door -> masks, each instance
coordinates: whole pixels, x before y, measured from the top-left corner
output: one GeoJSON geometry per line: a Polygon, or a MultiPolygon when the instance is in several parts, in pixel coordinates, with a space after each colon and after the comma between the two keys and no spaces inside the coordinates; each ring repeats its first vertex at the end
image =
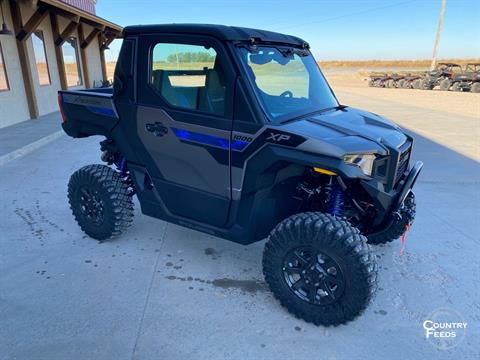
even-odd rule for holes
{"type": "Polygon", "coordinates": [[[165,205],[172,214],[217,226],[224,225],[227,219],[231,198],[230,167],[230,141],[232,126],[232,98],[234,73],[223,45],[211,38],[193,36],[151,35],[144,38],[138,50],[139,60],[138,91],[137,130],[140,140],[153,160],[152,164],[146,166],[155,187],[165,205]]]}

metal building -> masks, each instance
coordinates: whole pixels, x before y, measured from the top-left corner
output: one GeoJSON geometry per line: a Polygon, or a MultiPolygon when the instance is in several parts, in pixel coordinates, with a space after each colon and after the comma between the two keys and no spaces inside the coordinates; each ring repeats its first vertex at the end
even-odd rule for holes
{"type": "Polygon", "coordinates": [[[104,53],[110,43],[115,39],[121,37],[122,27],[97,16],[95,12],[96,0],[0,0],[0,128],[26,120],[35,118],[58,110],[57,90],[64,89],[88,88],[100,85],[107,80],[107,66],[104,53]]]}

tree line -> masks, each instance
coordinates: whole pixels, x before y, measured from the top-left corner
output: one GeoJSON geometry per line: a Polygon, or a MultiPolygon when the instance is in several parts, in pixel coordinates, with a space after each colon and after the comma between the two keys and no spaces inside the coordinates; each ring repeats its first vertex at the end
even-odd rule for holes
{"type": "Polygon", "coordinates": [[[178,61],[179,63],[200,62],[214,62],[215,58],[215,56],[210,54],[206,52],[181,52],[177,53],[168,55],[167,60],[167,62],[172,62],[176,63],[178,61]]]}

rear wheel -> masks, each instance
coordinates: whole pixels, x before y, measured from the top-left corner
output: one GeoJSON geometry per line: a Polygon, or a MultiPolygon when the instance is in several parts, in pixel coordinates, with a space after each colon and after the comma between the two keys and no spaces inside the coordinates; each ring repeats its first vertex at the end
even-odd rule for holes
{"type": "Polygon", "coordinates": [[[455,82],[451,87],[451,90],[457,92],[461,91],[461,88],[459,82],[455,82]]]}
{"type": "Polygon", "coordinates": [[[352,320],[361,314],[368,305],[374,292],[376,281],[376,263],[364,236],[354,227],[347,222],[330,215],[315,212],[294,215],[284,220],[272,231],[266,244],[263,256],[263,270],[266,281],[274,295],[286,309],[297,317],[316,325],[335,326],[352,320]]]}
{"type": "Polygon", "coordinates": [[[421,89],[422,83],[422,79],[416,79],[415,81],[414,79],[413,86],[411,86],[415,89],[421,89]]]}
{"type": "Polygon", "coordinates": [[[470,91],[474,93],[479,93],[480,91],[480,83],[478,82],[471,84],[471,86],[470,91]]]}
{"type": "Polygon", "coordinates": [[[439,86],[440,90],[444,91],[448,91],[450,89],[451,83],[450,79],[444,79],[440,82],[439,86]]]}
{"type": "Polygon", "coordinates": [[[88,165],[76,171],[71,177],[68,186],[68,196],[71,209],[76,221],[84,232],[91,237],[98,240],[105,240],[119,235],[127,229],[131,224],[133,220],[133,202],[128,187],[118,173],[109,167],[104,165],[88,165]]]}
{"type": "Polygon", "coordinates": [[[410,81],[405,80],[402,85],[402,88],[406,89],[410,89],[413,88],[413,83],[414,82],[410,81]]]}
{"type": "Polygon", "coordinates": [[[425,79],[420,79],[419,84],[419,89],[424,90],[431,90],[434,88],[430,86],[425,79]]]}
{"type": "Polygon", "coordinates": [[[395,81],[392,79],[388,80],[386,83],[386,87],[389,88],[395,88],[395,81]]]}
{"type": "Polygon", "coordinates": [[[404,88],[405,79],[400,79],[397,84],[397,87],[400,88],[404,88]]]}

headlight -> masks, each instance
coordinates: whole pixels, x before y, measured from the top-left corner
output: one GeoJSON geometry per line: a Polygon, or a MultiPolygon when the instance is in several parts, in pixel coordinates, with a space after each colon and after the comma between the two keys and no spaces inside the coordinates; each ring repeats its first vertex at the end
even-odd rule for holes
{"type": "Polygon", "coordinates": [[[349,154],[344,156],[343,160],[348,164],[354,165],[360,167],[364,173],[365,174],[369,176],[371,176],[373,168],[374,161],[377,155],[373,154],[349,154]]]}

